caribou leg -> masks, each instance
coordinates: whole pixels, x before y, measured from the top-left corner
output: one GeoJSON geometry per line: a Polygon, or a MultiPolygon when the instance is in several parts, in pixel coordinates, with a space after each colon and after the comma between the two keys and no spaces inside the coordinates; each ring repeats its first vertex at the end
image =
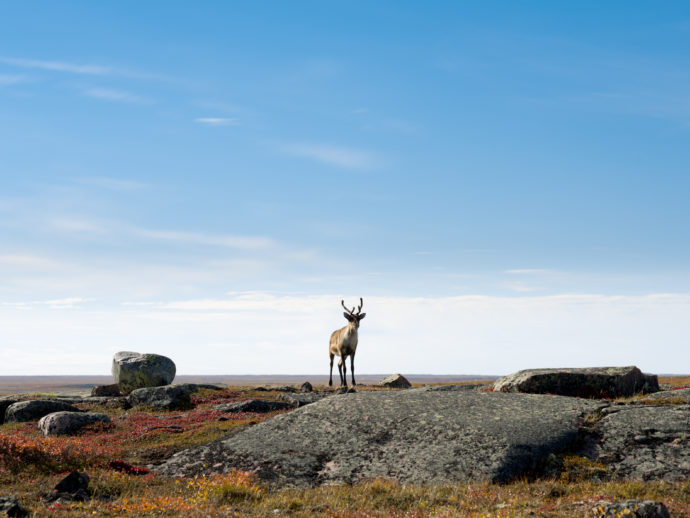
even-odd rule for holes
{"type": "Polygon", "coordinates": [[[347,388],[346,366],[346,357],[341,358],[342,366],[342,386],[346,387],[347,388]]]}
{"type": "Polygon", "coordinates": [[[354,374],[354,355],[353,353],[350,357],[351,361],[351,369],[352,385],[355,386],[356,384],[354,374]]]}
{"type": "Polygon", "coordinates": [[[334,354],[330,353],[329,352],[330,360],[330,367],[329,382],[329,386],[332,386],[332,374],[334,358],[334,354]]]}

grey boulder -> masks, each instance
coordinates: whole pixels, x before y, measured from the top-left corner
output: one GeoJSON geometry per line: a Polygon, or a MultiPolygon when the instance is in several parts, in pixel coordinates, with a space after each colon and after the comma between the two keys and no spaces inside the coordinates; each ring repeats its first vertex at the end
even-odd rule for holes
{"type": "Polygon", "coordinates": [[[13,398],[4,397],[0,399],[0,425],[4,423],[6,409],[13,404],[20,400],[13,398]]]}
{"type": "Polygon", "coordinates": [[[0,513],[3,513],[8,516],[13,518],[18,517],[16,518],[28,516],[28,512],[22,508],[17,498],[13,496],[2,496],[0,499],[0,513]]]}
{"type": "Polygon", "coordinates": [[[81,412],[80,409],[68,403],[57,400],[47,400],[39,400],[21,401],[13,404],[8,407],[5,413],[5,422],[25,422],[39,419],[51,413],[63,411],[76,412],[81,412]]]}
{"type": "Polygon", "coordinates": [[[604,504],[598,506],[594,509],[592,514],[596,517],[616,518],[624,516],[632,518],[670,518],[669,512],[665,505],[661,502],[646,500],[628,500],[623,502],[604,504]]]}
{"type": "Polygon", "coordinates": [[[188,386],[182,385],[168,385],[162,386],[135,389],[129,394],[129,399],[132,406],[143,406],[161,409],[180,409],[192,407],[191,402],[190,395],[194,390],[188,386]]]}
{"type": "Polygon", "coordinates": [[[294,407],[290,403],[278,401],[256,400],[245,401],[223,404],[213,406],[212,409],[228,413],[251,412],[260,413],[265,413],[277,410],[281,410],[294,407]]]}
{"type": "Polygon", "coordinates": [[[162,474],[175,476],[229,472],[234,469],[255,471],[263,481],[279,485],[309,486],[335,482],[353,483],[359,480],[381,477],[392,478],[404,483],[448,483],[471,480],[508,481],[536,470],[549,455],[560,451],[577,438],[581,416],[601,409],[602,403],[590,400],[540,395],[467,392],[434,392],[418,389],[412,390],[364,392],[330,397],[265,421],[224,439],[179,452],[155,469],[162,474]]]}
{"type": "Polygon", "coordinates": [[[409,382],[405,377],[398,373],[393,375],[392,375],[385,378],[378,383],[378,386],[382,387],[393,388],[409,388],[412,386],[409,382]]]}
{"type": "Polygon", "coordinates": [[[112,365],[112,373],[115,383],[119,385],[120,391],[124,394],[128,394],[135,389],[168,385],[173,382],[176,372],[176,366],[172,360],[164,356],[156,354],[142,354],[134,352],[123,351],[114,354],[112,365]]]}
{"type": "Polygon", "coordinates": [[[115,384],[94,386],[91,391],[91,397],[116,397],[122,395],[119,386],[116,382],[115,384]]]}
{"type": "Polygon", "coordinates": [[[610,398],[631,396],[638,393],[658,392],[658,380],[656,375],[645,375],[635,365],[626,367],[567,368],[557,369],[534,369],[522,370],[499,379],[493,384],[493,390],[501,392],[517,392],[541,394],[549,394],[591,398],[610,398]]]}
{"type": "Polygon", "coordinates": [[[38,423],[38,428],[42,436],[66,434],[73,434],[77,432],[87,425],[98,422],[108,423],[112,422],[107,414],[97,413],[89,413],[62,411],[49,414],[40,419],[38,423]]]}
{"type": "Polygon", "coordinates": [[[690,477],[690,449],[687,444],[690,433],[690,405],[627,405],[610,407],[603,410],[603,417],[591,427],[583,437],[580,453],[594,461],[603,463],[615,478],[671,481],[684,480],[690,477]]]}

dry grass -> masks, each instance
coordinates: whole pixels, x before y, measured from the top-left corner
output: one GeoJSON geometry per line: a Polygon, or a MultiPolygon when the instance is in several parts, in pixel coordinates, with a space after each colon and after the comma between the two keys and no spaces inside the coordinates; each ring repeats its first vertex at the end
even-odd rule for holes
{"type": "Polygon", "coordinates": [[[167,456],[186,447],[213,439],[266,418],[256,414],[221,414],[210,407],[216,403],[258,397],[275,399],[277,392],[244,392],[234,389],[220,392],[204,391],[195,396],[195,409],[187,411],[146,413],[136,410],[125,411],[101,407],[93,409],[110,414],[114,424],[111,428],[92,428],[74,437],[41,438],[34,423],[12,424],[0,427],[0,480],[3,495],[15,495],[34,516],[204,516],[387,517],[452,517],[584,516],[602,502],[634,498],[660,500],[668,506],[673,516],[690,518],[690,481],[676,482],[607,481],[605,466],[575,456],[561,455],[562,473],[551,478],[505,484],[469,483],[424,486],[399,484],[392,480],[376,479],[353,485],[336,485],[305,489],[278,489],[265,486],[252,474],[239,471],[199,478],[173,479],[149,474],[131,474],[113,469],[113,461],[122,460],[121,465],[142,465],[167,456]],[[92,498],[84,503],[69,502],[47,503],[42,499],[71,468],[89,473],[92,498]],[[219,422],[221,415],[230,419],[219,422]]]}

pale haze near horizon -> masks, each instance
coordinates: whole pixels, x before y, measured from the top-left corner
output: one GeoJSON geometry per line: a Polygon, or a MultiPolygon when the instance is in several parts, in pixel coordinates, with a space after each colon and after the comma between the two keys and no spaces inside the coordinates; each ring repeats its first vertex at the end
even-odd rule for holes
{"type": "Polygon", "coordinates": [[[690,373],[690,240],[686,239],[690,210],[690,114],[686,102],[690,78],[690,8],[683,1],[652,5],[623,3],[439,4],[359,2],[237,5],[222,3],[78,3],[6,4],[0,26],[0,375],[108,374],[113,353],[125,349],[171,356],[180,374],[327,374],[329,333],[345,324],[340,299],[352,306],[363,296],[365,313],[355,365],[358,373],[504,374],[524,368],[636,365],[648,373],[690,373]]]}

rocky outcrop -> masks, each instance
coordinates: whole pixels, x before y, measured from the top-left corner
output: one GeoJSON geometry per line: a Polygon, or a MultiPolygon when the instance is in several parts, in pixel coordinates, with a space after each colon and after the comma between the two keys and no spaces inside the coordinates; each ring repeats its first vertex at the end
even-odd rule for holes
{"type": "Polygon", "coordinates": [[[91,397],[114,397],[122,395],[119,386],[116,382],[115,384],[94,386],[91,391],[91,397]]]}
{"type": "Polygon", "coordinates": [[[17,498],[13,496],[2,496],[0,499],[0,513],[12,518],[22,518],[28,516],[28,512],[22,508],[17,498]]]}
{"type": "Polygon", "coordinates": [[[216,405],[211,409],[227,413],[251,412],[260,413],[266,413],[277,410],[282,410],[293,407],[293,405],[286,402],[276,401],[258,400],[252,400],[216,405]]]}
{"type": "Polygon", "coordinates": [[[384,477],[411,483],[450,482],[472,480],[508,481],[536,470],[545,458],[571,444],[578,434],[581,416],[606,406],[598,401],[554,396],[412,389],[403,391],[381,391],[336,395],[265,421],[222,440],[180,452],[156,469],[159,473],[170,475],[191,475],[239,469],[256,472],[263,480],[277,484],[306,486],[334,482],[354,482],[361,479],[384,477]]]}
{"type": "Polygon", "coordinates": [[[100,413],[90,413],[61,411],[49,414],[40,419],[38,423],[39,432],[44,436],[66,434],[73,434],[77,432],[87,425],[98,422],[110,423],[111,421],[108,415],[100,413]]]}
{"type": "Polygon", "coordinates": [[[550,394],[590,398],[610,398],[631,396],[637,393],[643,393],[654,392],[658,390],[658,380],[656,375],[645,375],[635,366],[628,367],[603,367],[591,368],[535,369],[523,370],[499,379],[494,383],[493,390],[503,392],[518,392],[540,394],[550,394]]]}
{"type": "Polygon", "coordinates": [[[665,505],[661,502],[646,500],[628,500],[623,502],[601,504],[592,510],[592,515],[597,518],[617,518],[621,517],[638,518],[670,518],[669,512],[665,505]]]}
{"type": "Polygon", "coordinates": [[[412,386],[409,382],[405,377],[398,373],[387,377],[382,380],[377,384],[381,387],[392,388],[409,388],[412,386]]]}
{"type": "Polygon", "coordinates": [[[112,373],[115,383],[119,385],[120,391],[124,394],[128,394],[135,389],[168,385],[173,381],[176,371],[176,367],[173,361],[167,357],[156,354],[141,354],[134,352],[123,351],[114,354],[112,365],[112,373]]]}
{"type": "Polygon", "coordinates": [[[301,407],[313,403],[331,395],[331,393],[321,392],[308,392],[310,393],[288,394],[280,394],[278,397],[279,400],[284,401],[294,407],[301,407]]]}
{"type": "Polygon", "coordinates": [[[587,429],[578,452],[594,461],[603,463],[609,473],[618,478],[628,478],[650,480],[682,480],[690,477],[690,405],[662,405],[658,406],[629,405],[608,407],[603,410],[601,419],[588,429],[587,429]]]}
{"type": "Polygon", "coordinates": [[[146,388],[140,388],[132,391],[128,397],[132,406],[143,406],[161,409],[181,409],[191,407],[191,401],[190,396],[193,390],[186,386],[182,385],[168,385],[146,388]]]}
{"type": "Polygon", "coordinates": [[[651,404],[655,403],[658,404],[679,404],[681,403],[690,404],[690,388],[684,388],[686,389],[668,390],[662,391],[646,395],[645,397],[637,402],[651,404]]]}
{"type": "Polygon", "coordinates": [[[313,392],[313,388],[312,384],[308,381],[305,381],[300,387],[300,392],[307,393],[313,392]]]}
{"type": "Polygon", "coordinates": [[[8,407],[19,401],[20,400],[12,397],[2,397],[0,400],[0,425],[4,423],[5,418],[5,414],[8,407]]]}
{"type": "Polygon", "coordinates": [[[39,419],[51,413],[64,411],[73,412],[81,412],[80,409],[72,405],[58,400],[46,399],[39,400],[21,401],[9,406],[5,413],[5,422],[25,422],[39,419]]]}

